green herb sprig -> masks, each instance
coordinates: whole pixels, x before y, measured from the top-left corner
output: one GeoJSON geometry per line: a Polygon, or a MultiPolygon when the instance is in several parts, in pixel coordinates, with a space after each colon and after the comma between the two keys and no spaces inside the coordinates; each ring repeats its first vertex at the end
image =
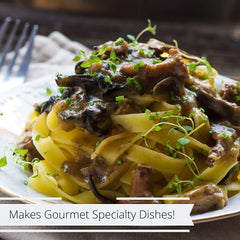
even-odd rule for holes
{"type": "MultiPolygon", "coordinates": [[[[153,131],[159,131],[161,130],[163,125],[167,125],[171,126],[170,130],[168,132],[168,137],[171,133],[175,129],[184,133],[184,137],[177,139],[176,145],[175,147],[171,146],[169,141],[167,141],[166,146],[167,150],[171,153],[174,158],[178,155],[179,155],[183,156],[186,161],[188,167],[195,177],[199,177],[199,171],[193,157],[188,156],[185,151],[185,147],[190,141],[188,137],[205,125],[205,123],[200,124],[199,126],[195,128],[195,125],[193,120],[189,115],[189,117],[178,115],[173,115],[171,111],[169,111],[168,113],[167,111],[167,116],[162,116],[158,113],[156,113],[156,119],[159,119],[159,123],[156,124],[145,133],[142,137],[145,143],[145,145],[149,147],[146,138],[149,133],[153,131]],[[176,123],[169,122],[167,121],[171,118],[175,118],[176,119],[176,123]],[[182,123],[187,121],[191,124],[189,125],[183,125],[182,123]]],[[[149,115],[152,113],[149,109],[146,109],[145,113],[149,115]]],[[[151,120],[153,119],[148,118],[151,120]]]]}
{"type": "Polygon", "coordinates": [[[182,53],[183,56],[189,58],[187,59],[192,59],[198,61],[195,63],[193,63],[188,66],[189,70],[194,72],[196,71],[196,67],[199,65],[205,65],[207,69],[208,74],[213,77],[214,76],[212,68],[209,62],[206,58],[206,57],[197,58],[195,57],[191,57],[182,53]]]}
{"type": "Polygon", "coordinates": [[[174,177],[174,181],[170,182],[167,187],[171,189],[172,188],[176,188],[177,193],[180,194],[182,193],[182,188],[187,186],[191,186],[193,190],[195,187],[195,183],[197,182],[198,178],[196,177],[194,177],[192,181],[186,180],[180,180],[176,174],[174,177]]]}
{"type": "Polygon", "coordinates": [[[149,32],[153,34],[154,36],[156,33],[156,25],[152,26],[151,20],[150,19],[146,20],[148,21],[148,26],[141,31],[137,36],[137,37],[132,36],[134,35],[128,34],[127,37],[130,41],[133,41],[128,45],[135,46],[139,43],[138,42],[139,38],[146,32],[149,32]]]}
{"type": "MultiPolygon", "coordinates": [[[[11,159],[17,164],[18,164],[23,167],[25,171],[30,171],[29,166],[30,164],[33,168],[36,163],[40,162],[39,158],[35,158],[30,162],[25,159],[27,159],[28,149],[23,149],[17,148],[15,144],[10,144],[6,146],[4,151],[4,155],[0,160],[0,167],[3,167],[7,165],[7,155],[12,154],[12,155],[11,159]]],[[[30,177],[35,178],[39,175],[38,170],[37,168],[36,174],[30,177]]]]}
{"type": "MultiPolygon", "coordinates": [[[[182,52],[181,51],[181,55],[185,58],[187,59],[196,61],[195,63],[191,63],[188,67],[189,70],[194,72],[196,71],[196,67],[199,65],[205,65],[207,69],[207,74],[211,76],[212,77],[214,76],[213,72],[212,67],[206,57],[201,57],[201,58],[193,56],[188,55],[182,52]]],[[[178,48],[178,42],[175,40],[173,40],[174,43],[176,48],[178,48]]]]}
{"type": "Polygon", "coordinates": [[[116,96],[115,99],[118,103],[118,105],[121,105],[122,103],[123,100],[124,102],[125,98],[124,96],[116,96]]]}
{"type": "Polygon", "coordinates": [[[137,42],[138,40],[145,32],[149,32],[153,34],[154,36],[156,33],[156,25],[152,26],[151,20],[150,19],[146,20],[148,21],[148,26],[145,28],[137,35],[136,40],[137,42]]]}
{"type": "Polygon", "coordinates": [[[47,97],[48,95],[49,97],[53,94],[52,93],[51,89],[47,87],[46,90],[47,97]]]}
{"type": "MultiPolygon", "coordinates": [[[[84,61],[81,65],[82,68],[88,68],[91,64],[96,63],[100,63],[100,62],[104,63],[108,63],[110,65],[111,69],[115,74],[117,67],[116,65],[118,65],[120,61],[120,59],[116,57],[116,53],[112,49],[110,53],[110,58],[106,60],[103,60],[99,57],[106,53],[108,46],[107,44],[104,44],[99,50],[97,54],[93,51],[90,56],[86,56],[88,55],[82,50],[79,51],[78,55],[74,57],[73,61],[78,62],[83,59],[84,61]]],[[[123,40],[119,39],[119,41],[115,42],[115,46],[117,42],[117,44],[123,40]]],[[[85,73],[92,76],[91,73],[85,73]]],[[[97,76],[96,73],[92,73],[95,75],[93,76],[97,76]]]]}

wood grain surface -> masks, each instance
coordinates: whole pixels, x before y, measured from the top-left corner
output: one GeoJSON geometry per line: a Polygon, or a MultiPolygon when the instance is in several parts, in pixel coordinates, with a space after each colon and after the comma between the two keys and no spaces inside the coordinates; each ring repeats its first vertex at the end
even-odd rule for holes
{"type": "MultiPolygon", "coordinates": [[[[157,33],[154,37],[171,44],[173,39],[177,40],[180,48],[200,56],[206,56],[212,65],[223,75],[240,77],[240,23],[222,22],[221,21],[215,22],[180,22],[176,19],[175,21],[169,22],[160,21],[156,19],[152,22],[157,25],[157,33]]],[[[55,30],[60,31],[72,39],[80,42],[90,47],[97,45],[109,40],[116,40],[119,36],[124,37],[129,33],[135,35],[146,26],[146,19],[136,19],[131,16],[131,18],[121,18],[93,16],[86,15],[79,13],[68,13],[57,11],[46,11],[29,8],[19,8],[0,3],[0,22],[7,16],[10,16],[41,25],[38,33],[46,35],[55,30]]],[[[152,35],[146,34],[140,39],[145,42],[152,35]]]]}

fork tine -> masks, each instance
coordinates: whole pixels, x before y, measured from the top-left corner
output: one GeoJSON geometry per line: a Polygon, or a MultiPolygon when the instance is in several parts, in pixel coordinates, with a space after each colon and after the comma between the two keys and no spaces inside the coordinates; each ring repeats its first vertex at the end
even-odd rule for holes
{"type": "Polygon", "coordinates": [[[22,61],[22,63],[15,77],[20,78],[24,78],[24,80],[28,69],[31,58],[32,51],[34,42],[35,35],[37,34],[39,26],[36,24],[34,25],[28,40],[29,41],[29,45],[24,57],[22,61]]]}
{"type": "Polygon", "coordinates": [[[16,19],[15,23],[11,32],[9,38],[8,38],[3,51],[2,54],[0,62],[0,71],[2,67],[6,57],[6,55],[9,49],[12,44],[12,42],[14,38],[15,34],[20,23],[20,20],[18,19],[16,19]]]}
{"type": "Polygon", "coordinates": [[[2,25],[1,24],[0,33],[0,45],[1,45],[3,38],[4,35],[6,31],[11,20],[11,18],[10,17],[6,17],[2,25]]]}
{"type": "Polygon", "coordinates": [[[15,62],[19,52],[20,47],[21,47],[24,40],[26,36],[27,31],[29,27],[29,23],[25,23],[24,26],[23,30],[14,49],[15,54],[14,55],[11,61],[10,62],[4,78],[4,81],[7,81],[9,78],[11,74],[13,66],[15,62]]]}

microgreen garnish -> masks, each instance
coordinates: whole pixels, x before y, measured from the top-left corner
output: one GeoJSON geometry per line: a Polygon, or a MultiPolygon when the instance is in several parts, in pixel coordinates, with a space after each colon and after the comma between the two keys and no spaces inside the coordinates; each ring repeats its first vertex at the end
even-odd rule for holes
{"type": "Polygon", "coordinates": [[[196,71],[196,67],[199,65],[205,65],[207,69],[207,74],[213,77],[214,76],[212,68],[210,64],[206,58],[207,57],[202,57],[200,58],[192,56],[187,55],[183,53],[180,54],[185,58],[192,60],[194,60],[197,62],[195,63],[191,63],[188,67],[189,70],[194,72],[196,71]]]}
{"type": "Polygon", "coordinates": [[[191,186],[193,190],[195,187],[195,183],[197,182],[198,178],[199,177],[194,177],[192,181],[186,180],[180,180],[176,174],[174,177],[174,181],[170,182],[167,187],[171,189],[171,188],[175,188],[178,194],[181,194],[182,190],[182,188],[187,186],[191,186]]]}
{"type": "Polygon", "coordinates": [[[88,75],[94,77],[95,77],[99,74],[96,72],[92,73],[86,72],[87,73],[83,73],[83,75],[88,75]]]}
{"type": "MultiPolygon", "coordinates": [[[[98,62],[106,63],[109,65],[110,65],[111,70],[115,73],[117,69],[117,65],[119,64],[120,60],[120,59],[116,57],[116,54],[114,50],[112,49],[110,53],[110,58],[105,60],[100,57],[104,54],[105,54],[108,48],[108,46],[109,45],[105,44],[101,46],[101,47],[98,51],[98,53],[92,52],[91,55],[86,55],[86,53],[84,51],[80,50],[78,54],[78,55],[72,60],[77,62],[83,59],[83,63],[82,61],[81,66],[83,68],[87,68],[94,63],[100,63],[98,62]]],[[[97,73],[84,73],[86,74],[95,77],[97,76],[97,73]]],[[[121,42],[123,40],[117,40],[115,43],[121,42]]]]}
{"type": "Polygon", "coordinates": [[[206,114],[202,113],[200,117],[201,117],[202,121],[208,121],[208,116],[206,114]]]}
{"type": "Polygon", "coordinates": [[[4,157],[0,158],[0,167],[3,167],[7,165],[7,163],[6,156],[2,156],[4,157]]]}
{"type": "Polygon", "coordinates": [[[40,112],[40,109],[37,107],[35,107],[34,110],[36,112],[40,112]]]}
{"type": "Polygon", "coordinates": [[[162,62],[162,60],[153,59],[153,64],[157,64],[162,62]]]}
{"type": "Polygon", "coordinates": [[[185,101],[186,99],[185,95],[184,97],[183,95],[181,98],[182,101],[185,101]]]}
{"type": "Polygon", "coordinates": [[[67,97],[65,101],[66,105],[68,105],[69,109],[70,108],[74,105],[72,104],[71,103],[71,98],[67,97]]]}
{"type": "Polygon", "coordinates": [[[51,96],[52,92],[50,88],[48,88],[47,86],[46,91],[47,96],[51,96]]]}
{"type": "MultiPolygon", "coordinates": [[[[212,77],[214,76],[212,68],[210,64],[206,58],[207,57],[201,57],[201,58],[193,56],[188,55],[183,53],[182,51],[181,54],[184,58],[196,61],[196,63],[191,63],[188,67],[189,70],[193,72],[195,72],[197,68],[195,68],[199,65],[205,65],[207,69],[207,74],[204,74],[203,79],[204,80],[206,80],[210,74],[211,78],[212,77]]],[[[173,40],[174,43],[176,48],[178,48],[178,44],[176,40],[173,40]]]]}
{"type": "Polygon", "coordinates": [[[54,172],[53,175],[54,178],[56,178],[60,175],[56,172],[54,172]]]}
{"type": "Polygon", "coordinates": [[[79,60],[81,59],[80,56],[76,56],[71,60],[75,62],[81,61],[79,60]]]}
{"type": "Polygon", "coordinates": [[[155,116],[151,115],[149,116],[149,120],[155,121],[153,120],[155,120],[155,116]]]}
{"type": "Polygon", "coordinates": [[[239,94],[238,93],[237,89],[234,89],[232,90],[235,95],[239,94]]]}
{"type": "MultiPolygon", "coordinates": [[[[34,158],[32,161],[32,162],[27,161],[27,159],[28,149],[21,149],[17,148],[15,144],[10,144],[6,146],[4,151],[4,155],[0,160],[0,167],[6,166],[7,164],[7,156],[11,154],[11,156],[10,158],[17,164],[18,164],[23,167],[25,171],[30,171],[29,169],[29,165],[31,165],[33,166],[40,161],[38,158],[34,158]]],[[[36,170],[36,174],[31,177],[35,177],[37,174],[38,176],[38,170],[36,170]]]]}
{"type": "MultiPolygon", "coordinates": [[[[175,147],[170,145],[170,141],[168,140],[166,144],[166,148],[175,159],[177,155],[179,155],[183,156],[186,161],[187,165],[194,176],[198,177],[199,175],[199,171],[197,166],[193,158],[189,156],[185,153],[185,149],[186,145],[190,143],[190,141],[189,136],[190,136],[195,132],[205,125],[205,123],[200,124],[200,125],[195,128],[194,120],[190,117],[183,116],[179,115],[175,115],[174,116],[171,111],[167,112],[165,116],[162,116],[158,113],[155,114],[158,120],[160,121],[152,126],[145,134],[141,136],[147,146],[148,146],[147,141],[147,135],[153,131],[157,131],[158,132],[161,130],[163,125],[168,125],[172,128],[168,131],[168,136],[174,131],[172,130],[177,130],[184,133],[184,136],[178,139],[177,139],[175,147]],[[169,121],[167,120],[174,118],[172,119],[176,118],[176,122],[169,121]],[[188,123],[190,124],[185,124],[188,123]]],[[[151,120],[155,120],[156,118],[150,118],[151,111],[147,108],[145,111],[146,114],[150,115],[149,118],[151,120]]]]}
{"type": "Polygon", "coordinates": [[[129,77],[126,79],[126,80],[128,84],[132,84],[133,82],[133,78],[129,77]]]}
{"type": "Polygon", "coordinates": [[[113,60],[117,59],[116,58],[116,54],[114,50],[111,50],[110,54],[110,58],[113,60]]]}
{"type": "Polygon", "coordinates": [[[158,119],[161,119],[162,117],[157,111],[155,114],[158,119]]]}
{"type": "Polygon", "coordinates": [[[231,137],[226,133],[224,132],[222,135],[223,139],[227,139],[231,137]]]}
{"type": "Polygon", "coordinates": [[[97,140],[96,147],[98,147],[100,145],[101,141],[100,139],[98,142],[97,140]]]}
{"type": "Polygon", "coordinates": [[[195,116],[194,113],[190,113],[189,116],[189,118],[193,118],[195,116]]]}
{"type": "Polygon", "coordinates": [[[58,88],[57,92],[61,94],[68,88],[66,87],[62,87],[58,88]]]}
{"type": "Polygon", "coordinates": [[[178,44],[177,40],[173,40],[173,44],[174,43],[176,48],[178,48],[178,44]]]}
{"type": "Polygon", "coordinates": [[[188,67],[189,70],[193,72],[197,71],[196,70],[196,66],[198,65],[194,64],[190,64],[188,67]]]}
{"type": "Polygon", "coordinates": [[[88,60],[82,63],[81,66],[81,67],[85,68],[89,67],[92,63],[99,63],[101,61],[99,57],[95,55],[91,55],[88,60]]]}
{"type": "Polygon", "coordinates": [[[94,101],[89,101],[89,105],[92,106],[94,105],[94,101]]]}
{"type": "MultiPolygon", "coordinates": [[[[116,58],[116,55],[113,49],[110,54],[110,59],[105,60],[101,60],[99,56],[103,55],[107,50],[108,46],[107,44],[104,44],[99,50],[97,54],[94,53],[96,52],[92,52],[90,56],[88,58],[85,53],[81,52],[79,53],[79,57],[78,55],[77,58],[78,61],[83,58],[84,60],[84,61],[81,65],[81,67],[86,68],[88,68],[91,64],[96,63],[102,62],[104,63],[108,63],[110,66],[112,71],[115,73],[117,68],[116,65],[118,65],[120,60],[118,59],[120,58],[116,58]]],[[[93,74],[96,76],[97,76],[94,72],[93,74]]]]}
{"type": "Polygon", "coordinates": [[[203,152],[203,148],[198,148],[198,153],[202,153],[203,152]]]}
{"type": "Polygon", "coordinates": [[[115,99],[118,103],[120,105],[121,105],[123,100],[125,99],[124,96],[116,96],[115,99]]]}
{"type": "Polygon", "coordinates": [[[142,68],[144,63],[141,61],[134,64],[134,69],[137,70],[138,70],[142,68]]]}
{"type": "Polygon", "coordinates": [[[188,138],[179,138],[177,141],[176,148],[179,149],[183,146],[187,145],[190,141],[188,138]]]}
{"type": "MultiPolygon", "coordinates": [[[[102,55],[106,52],[108,47],[107,44],[104,44],[99,50],[97,55],[102,55]]],[[[93,54],[92,56],[94,56],[93,54]]]]}
{"type": "Polygon", "coordinates": [[[181,110],[181,106],[178,104],[176,104],[175,107],[177,110],[181,110]]]}
{"type": "MultiPolygon", "coordinates": [[[[192,126],[186,125],[182,125],[183,128],[188,132],[192,131],[192,129],[193,131],[192,126]]],[[[180,130],[180,129],[179,128],[179,130],[180,130]]]]}
{"type": "Polygon", "coordinates": [[[122,160],[118,160],[117,163],[119,165],[123,164],[122,163],[122,160]]]}
{"type": "Polygon", "coordinates": [[[156,25],[152,26],[151,21],[150,19],[146,20],[148,21],[148,26],[145,28],[137,35],[136,40],[137,42],[139,38],[146,32],[148,32],[148,31],[154,35],[156,34],[156,25]]]}
{"type": "Polygon", "coordinates": [[[134,80],[134,83],[137,90],[140,91],[142,90],[142,87],[138,80],[134,80]]]}
{"type": "Polygon", "coordinates": [[[194,85],[193,85],[189,88],[194,92],[196,92],[197,91],[197,87],[194,85]]]}
{"type": "Polygon", "coordinates": [[[86,58],[86,55],[85,51],[81,50],[79,50],[78,55],[73,58],[73,61],[76,62],[80,61],[81,59],[86,58]]]}
{"type": "Polygon", "coordinates": [[[144,55],[146,49],[141,48],[139,51],[140,56],[141,55],[144,55]]]}
{"type": "Polygon", "coordinates": [[[240,101],[240,96],[236,96],[236,100],[239,101],[240,101]]]}
{"type": "Polygon", "coordinates": [[[121,38],[118,38],[115,42],[116,47],[117,46],[121,44],[124,40],[124,39],[120,37],[121,38]]]}
{"type": "Polygon", "coordinates": [[[157,125],[155,126],[154,127],[155,132],[156,131],[160,131],[161,129],[161,127],[157,125]]]}
{"type": "Polygon", "coordinates": [[[147,52],[147,56],[150,57],[152,57],[154,54],[154,52],[150,50],[147,52]]]}
{"type": "Polygon", "coordinates": [[[145,109],[145,114],[150,114],[151,112],[151,110],[147,109],[145,109]]]}
{"type": "Polygon", "coordinates": [[[60,77],[63,76],[61,73],[57,72],[55,75],[56,77],[60,77]]]}
{"type": "Polygon", "coordinates": [[[141,108],[144,113],[146,109],[146,106],[144,105],[142,105],[141,108]]]}
{"type": "Polygon", "coordinates": [[[111,82],[111,80],[110,76],[106,75],[105,78],[105,82],[111,82]]]}
{"type": "Polygon", "coordinates": [[[128,45],[132,46],[136,46],[138,44],[138,40],[145,32],[149,32],[153,34],[154,36],[156,33],[156,25],[152,26],[151,21],[150,19],[146,20],[148,21],[148,26],[141,31],[137,36],[137,37],[132,36],[134,35],[128,34],[127,37],[130,41],[133,41],[128,45]]]}
{"type": "Polygon", "coordinates": [[[36,141],[40,141],[41,138],[46,138],[40,135],[36,135],[35,140],[36,141]]]}
{"type": "Polygon", "coordinates": [[[175,96],[173,91],[170,91],[170,96],[172,101],[176,101],[177,100],[176,96],[175,96]]]}
{"type": "Polygon", "coordinates": [[[133,42],[128,45],[132,46],[136,46],[138,43],[136,39],[133,35],[129,34],[128,33],[127,38],[131,41],[133,42]]]}

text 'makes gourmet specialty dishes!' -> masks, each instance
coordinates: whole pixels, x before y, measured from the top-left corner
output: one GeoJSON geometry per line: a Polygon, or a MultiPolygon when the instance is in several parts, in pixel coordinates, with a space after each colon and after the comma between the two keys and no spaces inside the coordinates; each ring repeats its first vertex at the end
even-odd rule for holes
{"type": "MultiPolygon", "coordinates": [[[[190,197],[190,203],[194,203],[192,214],[223,208],[228,203],[228,198],[240,191],[238,155],[239,157],[240,97],[240,87],[238,82],[232,81],[222,83],[216,71],[204,57],[200,58],[189,54],[179,49],[176,40],[174,47],[152,38],[146,44],[138,41],[142,33],[149,31],[154,34],[156,26],[152,27],[150,20],[148,26],[136,37],[128,35],[128,42],[121,37],[115,41],[110,41],[94,48],[93,52],[87,56],[83,50],[73,60],[77,62],[74,75],[68,76],[57,75],[56,79],[59,95],[50,97],[50,99],[40,105],[36,105],[17,146],[13,151],[19,164],[26,166],[30,164],[34,174],[28,179],[30,187],[47,195],[58,196],[75,203],[165,203],[161,201],[116,201],[116,197],[128,196],[133,197],[190,197]]],[[[168,203],[180,203],[183,201],[176,200],[168,203]]]]}

